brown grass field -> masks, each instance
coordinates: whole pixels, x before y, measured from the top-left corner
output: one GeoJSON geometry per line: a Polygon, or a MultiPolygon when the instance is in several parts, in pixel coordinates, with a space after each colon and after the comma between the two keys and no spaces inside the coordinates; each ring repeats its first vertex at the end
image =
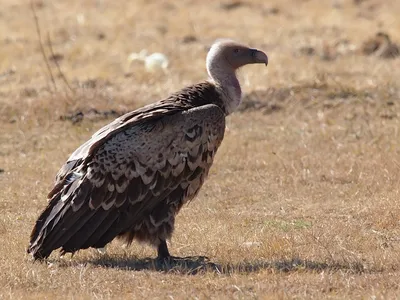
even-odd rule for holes
{"type": "Polygon", "coordinates": [[[54,77],[53,85],[42,53],[29,1],[0,0],[0,27],[0,299],[306,299],[400,299],[400,58],[390,59],[364,55],[358,50],[362,43],[379,31],[387,32],[394,41],[400,42],[400,1],[255,0],[235,1],[166,0],[106,1],[59,1],[35,0],[34,5],[41,31],[42,44],[54,77]],[[206,78],[205,61],[208,46],[218,37],[230,37],[266,51],[270,60],[269,66],[248,66],[239,73],[245,95],[241,109],[228,118],[228,130],[207,182],[197,198],[179,214],[170,249],[175,256],[207,256],[208,260],[199,260],[161,269],[154,264],[156,252],[148,246],[135,243],[125,249],[119,241],[113,241],[103,255],[91,248],[60,258],[56,250],[47,263],[33,263],[26,253],[30,232],[37,217],[46,204],[46,196],[52,185],[55,174],[72,151],[91,136],[95,131],[118,115],[159,99],[178,89],[206,78]],[[127,63],[128,54],[142,50],[165,53],[171,62],[167,72],[148,73],[140,62],[127,63]],[[61,79],[56,60],[72,89],[61,79]]]}

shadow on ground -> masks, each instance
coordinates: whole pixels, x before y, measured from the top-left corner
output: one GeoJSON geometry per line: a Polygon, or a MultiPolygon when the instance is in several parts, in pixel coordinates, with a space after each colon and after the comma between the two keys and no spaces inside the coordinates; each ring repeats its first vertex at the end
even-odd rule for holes
{"type": "Polygon", "coordinates": [[[188,257],[176,259],[166,262],[161,262],[156,259],[147,258],[141,259],[134,259],[130,260],[106,257],[88,262],[90,264],[101,267],[140,271],[143,270],[150,270],[183,274],[195,275],[199,273],[210,272],[214,272],[222,274],[239,273],[252,273],[264,270],[271,270],[283,272],[314,271],[321,271],[325,270],[332,271],[345,271],[355,273],[361,273],[365,272],[364,266],[360,263],[325,263],[306,260],[296,259],[267,262],[263,261],[243,262],[236,264],[220,264],[212,262],[207,257],[199,257],[188,257]]]}

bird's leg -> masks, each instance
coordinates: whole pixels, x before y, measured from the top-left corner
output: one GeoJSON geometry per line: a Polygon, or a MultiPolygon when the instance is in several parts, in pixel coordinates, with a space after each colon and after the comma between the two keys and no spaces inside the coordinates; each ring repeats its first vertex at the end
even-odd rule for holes
{"type": "Polygon", "coordinates": [[[165,240],[161,240],[157,250],[158,252],[158,257],[156,257],[160,260],[166,260],[171,258],[171,256],[169,252],[167,244],[165,240]]]}
{"type": "Polygon", "coordinates": [[[157,249],[158,253],[157,260],[162,261],[170,261],[168,262],[184,260],[186,259],[184,258],[172,256],[170,255],[167,244],[165,240],[160,240],[160,244],[159,244],[157,249]]]}
{"type": "Polygon", "coordinates": [[[170,261],[168,262],[176,261],[180,261],[195,260],[204,261],[209,260],[209,258],[205,256],[182,257],[179,257],[171,256],[169,252],[167,244],[165,240],[160,240],[160,242],[157,249],[158,253],[157,260],[161,262],[163,262],[170,261]]]}
{"type": "Polygon", "coordinates": [[[219,270],[217,265],[208,261],[210,260],[206,257],[199,256],[195,257],[175,257],[170,255],[166,241],[161,239],[157,249],[158,253],[157,259],[155,261],[155,265],[156,269],[165,270],[170,270],[173,268],[180,268],[181,270],[192,271],[200,269],[198,268],[210,267],[219,270]]]}

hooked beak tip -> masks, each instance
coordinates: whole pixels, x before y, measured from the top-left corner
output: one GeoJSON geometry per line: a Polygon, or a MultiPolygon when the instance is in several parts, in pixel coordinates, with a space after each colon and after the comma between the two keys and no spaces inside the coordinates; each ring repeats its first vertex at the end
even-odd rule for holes
{"type": "Polygon", "coordinates": [[[259,50],[256,50],[255,57],[257,62],[260,63],[264,63],[266,67],[268,64],[268,56],[263,52],[259,50]]]}

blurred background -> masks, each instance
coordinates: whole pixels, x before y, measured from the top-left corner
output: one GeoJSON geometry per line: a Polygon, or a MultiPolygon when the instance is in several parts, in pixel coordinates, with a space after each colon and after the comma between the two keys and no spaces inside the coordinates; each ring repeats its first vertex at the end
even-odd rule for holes
{"type": "Polygon", "coordinates": [[[168,1],[155,0],[151,1],[55,1],[33,0],[31,8],[29,1],[12,1],[2,0],[0,18],[1,45],[0,50],[0,91],[2,95],[3,116],[7,110],[7,98],[24,102],[21,98],[43,97],[57,89],[58,93],[66,89],[65,80],[60,80],[60,69],[73,89],[85,88],[101,90],[103,94],[110,90],[108,97],[119,98],[118,102],[124,103],[123,98],[129,97],[128,105],[136,101],[152,101],[181,87],[205,78],[205,57],[209,46],[217,38],[225,37],[234,39],[266,51],[270,58],[270,65],[264,70],[252,68],[243,72],[242,81],[245,90],[294,85],[301,81],[311,81],[320,76],[337,77],[359,88],[372,87],[392,82],[393,71],[398,69],[398,60],[385,61],[387,57],[396,57],[399,49],[386,50],[386,37],[395,43],[400,41],[400,20],[394,12],[400,10],[400,1],[359,0],[309,1],[262,1],[254,0],[200,1],[196,0],[168,1]],[[148,55],[156,52],[164,54],[168,60],[166,72],[148,74],[141,60],[133,60],[131,54],[140,54],[144,49],[148,55]],[[53,71],[54,82],[50,79],[49,68],[53,71]],[[37,29],[41,31],[41,46],[37,29]],[[33,12],[38,17],[35,24],[33,12]]]}
{"type": "Polygon", "coordinates": [[[272,298],[316,298],[362,299],[395,298],[399,296],[400,244],[400,139],[399,135],[400,93],[400,61],[398,45],[400,41],[400,0],[234,0],[212,1],[189,0],[81,1],[42,0],[24,1],[0,0],[0,238],[4,241],[0,249],[0,298],[128,298],[188,299],[195,295],[204,298],[252,299],[268,295],[272,298]],[[163,98],[187,85],[206,79],[205,57],[214,40],[221,37],[233,39],[265,51],[269,57],[269,66],[249,65],[238,73],[245,97],[238,111],[228,118],[226,134],[206,183],[197,198],[178,215],[171,251],[176,256],[205,255],[221,266],[220,272],[208,272],[195,276],[185,276],[195,270],[176,270],[180,275],[146,271],[151,263],[146,258],[156,256],[153,249],[136,243],[124,249],[118,241],[112,243],[104,257],[91,250],[78,252],[72,259],[60,260],[56,252],[49,264],[31,264],[25,252],[34,221],[46,204],[46,197],[57,171],[72,152],[102,126],[124,113],[163,98]]]}

